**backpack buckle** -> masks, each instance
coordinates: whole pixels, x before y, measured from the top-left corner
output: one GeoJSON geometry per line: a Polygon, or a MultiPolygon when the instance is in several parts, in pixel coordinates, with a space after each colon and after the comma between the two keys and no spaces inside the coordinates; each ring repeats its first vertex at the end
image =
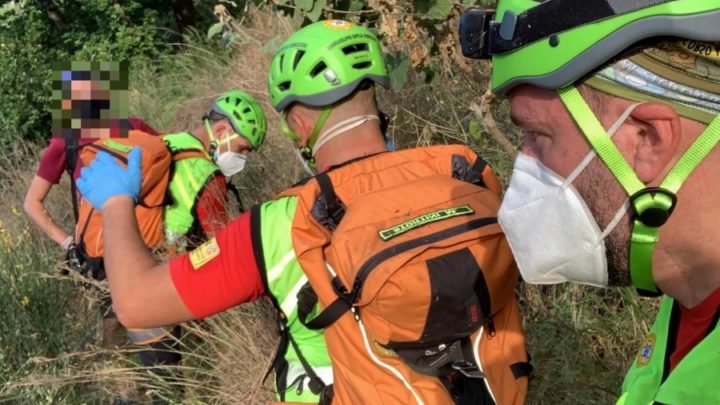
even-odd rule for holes
{"type": "Polygon", "coordinates": [[[463,360],[453,362],[450,364],[451,368],[457,371],[466,377],[471,378],[477,379],[481,379],[485,378],[483,372],[473,363],[463,360]]]}

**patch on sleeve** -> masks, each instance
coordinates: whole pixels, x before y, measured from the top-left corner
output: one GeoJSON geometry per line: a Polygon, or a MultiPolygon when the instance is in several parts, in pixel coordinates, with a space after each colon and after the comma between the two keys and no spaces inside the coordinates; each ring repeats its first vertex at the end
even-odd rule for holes
{"type": "Polygon", "coordinates": [[[190,260],[193,267],[196,270],[216,257],[220,254],[220,249],[215,237],[207,241],[192,251],[189,255],[190,260]]]}

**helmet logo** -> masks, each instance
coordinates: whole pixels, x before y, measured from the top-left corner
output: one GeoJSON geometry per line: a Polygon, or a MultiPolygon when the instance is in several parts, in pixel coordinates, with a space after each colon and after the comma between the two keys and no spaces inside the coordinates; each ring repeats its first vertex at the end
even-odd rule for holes
{"type": "Polygon", "coordinates": [[[331,69],[326,69],[324,73],[323,74],[324,77],[331,85],[336,86],[341,84],[341,83],[335,72],[331,69]]]}
{"type": "Polygon", "coordinates": [[[324,23],[325,27],[336,30],[347,30],[353,27],[353,23],[343,20],[326,20],[322,23],[324,23]]]}

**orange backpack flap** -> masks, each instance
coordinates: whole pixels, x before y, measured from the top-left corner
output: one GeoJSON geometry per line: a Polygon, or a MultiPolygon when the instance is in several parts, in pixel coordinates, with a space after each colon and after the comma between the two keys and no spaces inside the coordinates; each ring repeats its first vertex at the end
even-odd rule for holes
{"type": "MultiPolygon", "coordinates": [[[[162,138],[131,129],[128,138],[118,138],[102,139],[84,147],[80,155],[83,166],[89,165],[95,158],[98,152],[105,151],[117,159],[123,166],[127,166],[127,156],[135,145],[143,149],[141,166],[143,176],[139,201],[135,208],[135,212],[141,235],[146,245],[150,247],[156,247],[164,243],[164,234],[162,224],[163,205],[165,201],[169,175],[169,171],[172,157],[162,138]]],[[[80,213],[75,235],[76,241],[82,242],[87,255],[93,258],[102,257],[104,251],[102,236],[102,214],[93,209],[88,201],[83,198],[80,202],[80,213]]]]}
{"type": "MultiPolygon", "coordinates": [[[[346,212],[334,235],[328,254],[328,259],[347,288],[356,290],[356,304],[363,314],[368,330],[379,343],[416,341],[426,344],[428,339],[440,342],[445,339],[440,336],[423,338],[424,330],[432,299],[442,300],[444,315],[449,324],[439,328],[451,334],[460,333],[467,337],[471,332],[466,324],[458,331],[453,332],[450,327],[466,321],[457,318],[451,319],[449,312],[453,310],[462,311],[463,302],[474,294],[475,283],[485,283],[478,272],[482,268],[475,262],[485,254],[484,240],[502,234],[495,217],[499,204],[497,196],[485,189],[441,175],[437,175],[412,181],[390,190],[362,195],[346,208],[346,212]],[[383,313],[383,308],[405,308],[402,312],[383,313]],[[449,281],[462,280],[458,285],[442,285],[446,277],[449,281]],[[456,288],[464,288],[466,296],[453,300],[461,292],[456,288]],[[453,256],[449,254],[461,251],[470,255],[453,256]],[[430,269],[428,261],[438,257],[430,269]],[[462,263],[469,258],[473,263],[462,263]]],[[[476,311],[472,314],[476,329],[483,315],[481,309],[467,307],[466,311],[476,311]]],[[[502,271],[505,276],[504,284],[514,285],[516,278],[511,271],[502,271]]],[[[484,292],[500,290],[493,285],[492,288],[482,287],[484,292]]]]}
{"type": "Polygon", "coordinates": [[[470,353],[483,353],[481,363],[485,373],[498,374],[490,378],[492,393],[500,403],[523,403],[527,389],[527,378],[513,376],[511,364],[527,364],[524,336],[514,294],[518,273],[507,244],[495,218],[499,205],[499,181],[468,148],[452,146],[416,149],[371,157],[332,171],[286,193],[300,197],[293,227],[293,243],[300,262],[323,310],[333,306],[341,294],[353,302],[366,334],[361,333],[360,325],[348,312],[324,330],[333,364],[337,403],[373,403],[402,404],[413,403],[418,396],[426,403],[448,404],[453,402],[437,377],[427,373],[426,365],[449,353],[437,349],[446,343],[469,342],[480,335],[479,348],[469,348],[470,353]],[[324,192],[318,183],[329,180],[344,212],[339,220],[326,212],[332,197],[324,192]],[[495,351],[484,350],[490,342],[512,341],[513,345],[494,345],[495,351]],[[394,372],[376,363],[375,358],[392,367],[394,372]],[[505,331],[515,336],[508,340],[505,331]],[[507,324],[517,326],[510,331],[507,324]],[[427,355],[428,350],[438,356],[427,355]]]}

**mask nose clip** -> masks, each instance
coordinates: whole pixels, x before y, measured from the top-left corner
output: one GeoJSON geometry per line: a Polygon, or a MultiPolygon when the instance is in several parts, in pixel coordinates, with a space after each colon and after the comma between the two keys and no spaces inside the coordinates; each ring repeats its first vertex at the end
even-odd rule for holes
{"type": "Polygon", "coordinates": [[[641,190],[629,197],[636,218],[646,226],[653,228],[657,228],[665,224],[673,212],[677,202],[677,198],[675,194],[669,190],[659,187],[648,187],[641,190]],[[671,202],[669,208],[655,197],[659,194],[671,202]],[[642,198],[647,195],[651,198],[642,198]]]}

